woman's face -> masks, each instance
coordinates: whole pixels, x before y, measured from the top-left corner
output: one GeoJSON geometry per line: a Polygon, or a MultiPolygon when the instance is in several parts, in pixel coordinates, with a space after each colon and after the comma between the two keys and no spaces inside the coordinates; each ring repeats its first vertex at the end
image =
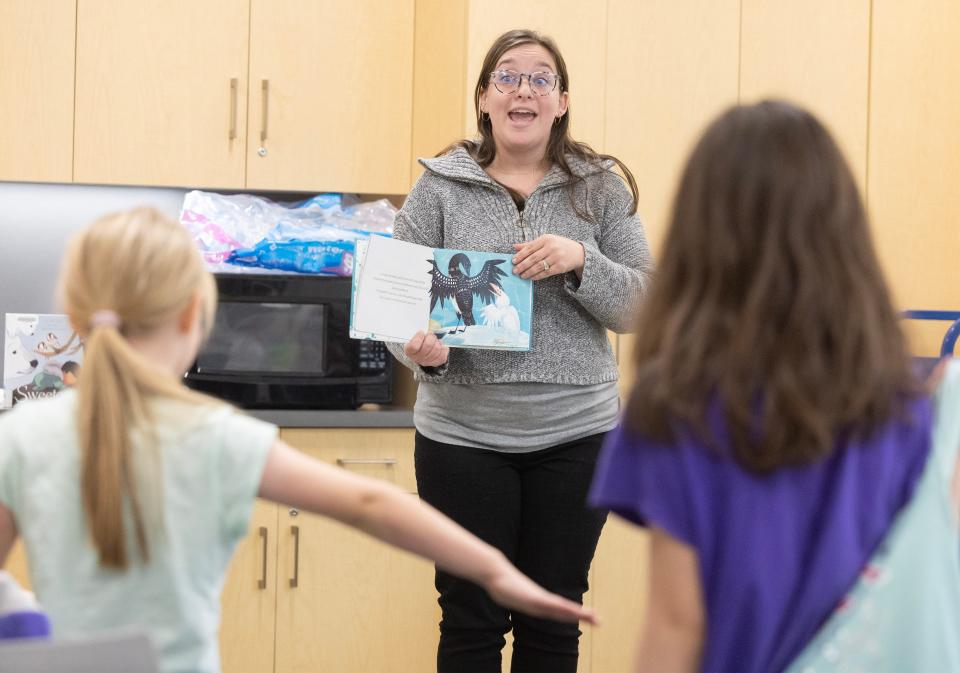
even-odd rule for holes
{"type": "Polygon", "coordinates": [[[482,92],[480,99],[481,110],[489,114],[495,144],[498,150],[528,152],[536,149],[545,154],[552,126],[556,118],[566,112],[569,94],[561,91],[561,83],[557,83],[547,95],[540,95],[533,90],[528,75],[538,73],[547,75],[537,78],[539,87],[550,81],[557,71],[555,63],[549,52],[539,44],[531,43],[518,46],[505,52],[494,68],[498,73],[489,80],[486,90],[482,92]],[[514,87],[501,82],[508,81],[518,73],[522,75],[519,88],[511,93],[502,93],[494,83],[500,81],[500,89],[507,91],[514,87]]]}

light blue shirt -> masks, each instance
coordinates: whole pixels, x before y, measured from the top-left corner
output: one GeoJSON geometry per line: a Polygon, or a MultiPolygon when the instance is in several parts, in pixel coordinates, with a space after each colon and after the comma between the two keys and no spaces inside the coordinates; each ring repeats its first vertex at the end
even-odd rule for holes
{"type": "Polygon", "coordinates": [[[949,366],[937,394],[931,453],[912,499],[898,515],[889,532],[853,587],[813,639],[787,669],[787,673],[842,673],[850,671],[869,671],[873,673],[930,672],[955,672],[960,671],[960,542],[957,517],[950,493],[960,445],[960,361],[954,360],[949,366]]]}
{"type": "Polygon", "coordinates": [[[80,456],[75,419],[76,394],[70,390],[53,398],[25,403],[0,416],[0,501],[12,511],[19,531],[25,543],[34,590],[51,619],[54,637],[87,634],[124,627],[149,631],[159,652],[163,673],[215,673],[219,671],[218,636],[221,588],[230,557],[239,539],[244,537],[268,452],[277,437],[276,427],[246,416],[228,406],[194,406],[167,400],[154,402],[156,450],[135,438],[134,455],[138,472],[138,491],[146,513],[151,561],[140,562],[129,526],[127,532],[134,561],[127,571],[101,569],[85,520],[80,491],[80,456]]]}

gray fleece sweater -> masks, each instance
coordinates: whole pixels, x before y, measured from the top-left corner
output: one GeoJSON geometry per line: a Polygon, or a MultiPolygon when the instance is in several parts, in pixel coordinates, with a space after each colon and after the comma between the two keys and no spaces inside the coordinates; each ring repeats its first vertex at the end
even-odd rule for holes
{"type": "Polygon", "coordinates": [[[424,370],[403,355],[401,344],[387,344],[396,357],[415,372],[416,380],[462,384],[532,382],[589,385],[616,380],[619,372],[605,329],[624,333],[632,327],[636,308],[650,280],[653,262],[639,217],[630,214],[632,196],[621,178],[606,166],[592,165],[572,157],[567,160],[573,172],[585,180],[574,186],[574,199],[593,216],[593,222],[576,215],[565,187],[569,178],[559,167],[552,168],[528,198],[522,216],[508,192],[477,164],[466,150],[458,148],[442,157],[419,160],[426,170],[413,187],[395,221],[394,238],[428,246],[515,254],[513,244],[550,233],[582,242],[586,255],[581,281],[571,272],[533,282],[532,350],[525,352],[451,348],[447,366],[424,370]]]}

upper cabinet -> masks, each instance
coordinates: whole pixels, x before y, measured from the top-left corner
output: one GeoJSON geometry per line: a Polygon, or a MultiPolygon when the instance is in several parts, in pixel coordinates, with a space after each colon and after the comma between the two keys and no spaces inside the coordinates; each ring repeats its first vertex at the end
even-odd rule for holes
{"type": "Polygon", "coordinates": [[[77,14],[76,116],[75,182],[94,183],[381,193],[405,193],[409,187],[412,112],[414,1],[340,0],[173,0],[130,3],[124,0],[79,0],[77,14]]]}
{"type": "Polygon", "coordinates": [[[741,0],[740,101],[750,104],[764,98],[783,98],[801,103],[819,116],[834,136],[844,153],[861,189],[866,185],[868,98],[870,74],[870,54],[871,5],[878,6],[868,0],[781,0],[774,2],[759,0],[741,0]]]}
{"type": "Polygon", "coordinates": [[[626,163],[637,180],[640,191],[638,210],[655,255],[659,255],[677,179],[692,146],[706,121],[725,107],[737,102],[738,88],[739,0],[716,0],[706,3],[696,0],[677,0],[670,2],[635,2],[631,0],[609,0],[606,48],[606,150],[626,163]]]}
{"type": "Polygon", "coordinates": [[[158,0],[131,2],[124,0],[78,0],[77,11],[76,117],[74,175],[75,182],[212,187],[239,187],[244,185],[245,160],[248,0],[158,0]]]}
{"type": "Polygon", "coordinates": [[[257,189],[329,190],[376,193],[405,193],[409,189],[412,114],[415,0],[252,0],[250,30],[250,94],[248,140],[247,187],[257,189]]]}
{"type": "MultiPolygon", "coordinates": [[[[960,302],[960,185],[960,26],[960,3],[948,0],[933,0],[917,3],[874,3],[871,48],[870,121],[867,198],[873,221],[876,244],[899,305],[905,308],[955,310],[960,302]]],[[[945,324],[927,321],[910,324],[913,345],[917,351],[926,355],[938,354],[945,324]]]]}
{"type": "Polygon", "coordinates": [[[75,29],[75,0],[3,0],[0,4],[0,181],[70,182],[72,178],[73,116],[75,29]]]}

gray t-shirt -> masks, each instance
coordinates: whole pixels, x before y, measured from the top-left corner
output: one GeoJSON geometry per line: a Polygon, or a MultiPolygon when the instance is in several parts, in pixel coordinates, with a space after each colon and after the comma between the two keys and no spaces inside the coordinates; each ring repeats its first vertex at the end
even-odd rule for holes
{"type": "Polygon", "coordinates": [[[616,381],[590,385],[577,385],[544,383],[448,384],[422,381],[419,385],[414,412],[415,426],[425,436],[437,442],[515,453],[531,452],[610,430],[615,426],[619,410],[619,397],[616,381]]]}

